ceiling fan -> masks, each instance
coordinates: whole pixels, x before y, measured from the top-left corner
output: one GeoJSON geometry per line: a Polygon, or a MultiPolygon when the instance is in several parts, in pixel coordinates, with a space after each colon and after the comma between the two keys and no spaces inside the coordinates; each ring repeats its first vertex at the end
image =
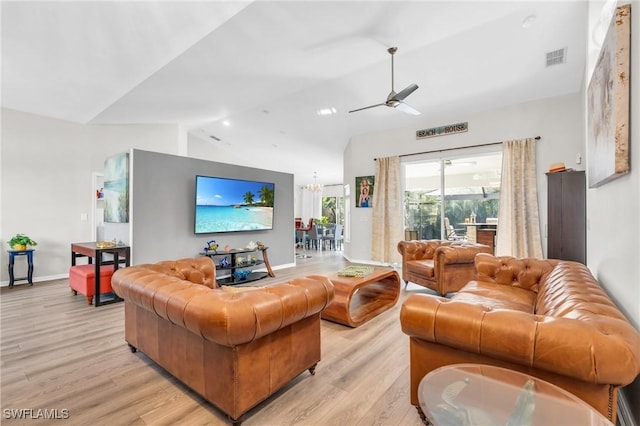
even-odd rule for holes
{"type": "Polygon", "coordinates": [[[394,87],[394,55],[397,51],[397,47],[392,47],[387,50],[391,56],[391,90],[385,102],[349,111],[350,113],[380,106],[384,106],[396,108],[406,113],[414,115],[420,115],[420,112],[405,103],[404,100],[406,98],[418,88],[418,84],[411,84],[396,94],[394,87]]]}

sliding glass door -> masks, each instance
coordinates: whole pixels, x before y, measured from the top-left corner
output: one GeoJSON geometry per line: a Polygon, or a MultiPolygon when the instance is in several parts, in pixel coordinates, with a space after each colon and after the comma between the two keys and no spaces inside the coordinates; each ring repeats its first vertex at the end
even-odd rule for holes
{"type": "Polygon", "coordinates": [[[469,238],[467,234],[470,222],[478,223],[497,222],[500,187],[500,178],[502,158],[502,152],[493,152],[453,157],[444,157],[403,163],[405,187],[405,239],[436,239],[465,240],[469,238]]]}

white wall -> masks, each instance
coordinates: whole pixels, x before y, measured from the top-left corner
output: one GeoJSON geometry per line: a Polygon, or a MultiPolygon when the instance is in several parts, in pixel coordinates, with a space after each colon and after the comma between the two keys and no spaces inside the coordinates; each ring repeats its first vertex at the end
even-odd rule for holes
{"type": "MultiPolygon", "coordinates": [[[[587,264],[611,297],[634,325],[636,329],[640,329],[640,171],[640,96],[638,86],[640,79],[640,43],[635,43],[640,25],[640,2],[634,1],[632,5],[631,22],[632,34],[636,32],[631,44],[631,71],[631,91],[630,136],[631,172],[626,175],[597,188],[587,190],[587,218],[588,222],[587,245],[587,264]]],[[[596,42],[601,33],[597,28],[602,15],[606,25],[610,10],[604,2],[590,3],[589,14],[589,61],[585,85],[587,86],[600,50],[596,42]]]]}
{"type": "MultiPolygon", "coordinates": [[[[2,245],[7,249],[6,242],[14,233],[26,233],[38,242],[34,256],[34,280],[38,281],[65,276],[70,265],[70,242],[92,241],[91,213],[95,195],[92,180],[92,172],[102,172],[104,158],[134,148],[177,154],[181,131],[177,125],[83,125],[2,108],[0,192],[0,237],[2,245]],[[82,214],[87,214],[87,220],[80,219],[82,214]]],[[[8,284],[7,255],[0,257],[0,282],[4,285],[8,284]]],[[[25,267],[23,259],[16,259],[15,276],[24,276],[25,267]]]]}
{"type": "MultiPolygon", "coordinates": [[[[584,170],[583,164],[575,164],[576,155],[580,154],[584,160],[584,139],[582,95],[574,94],[521,104],[468,116],[429,118],[421,128],[402,128],[374,134],[354,136],[345,150],[344,167],[345,182],[354,185],[356,176],[375,175],[375,158],[478,145],[528,137],[541,136],[541,140],[537,142],[537,167],[540,215],[543,244],[546,254],[546,240],[545,233],[547,213],[546,209],[547,183],[545,173],[553,162],[564,162],[567,167],[584,170]],[[470,129],[466,133],[416,140],[415,134],[416,130],[467,121],[470,129]]],[[[371,262],[371,227],[372,209],[356,208],[352,198],[350,221],[350,241],[345,243],[345,256],[353,262],[371,262]]]]}

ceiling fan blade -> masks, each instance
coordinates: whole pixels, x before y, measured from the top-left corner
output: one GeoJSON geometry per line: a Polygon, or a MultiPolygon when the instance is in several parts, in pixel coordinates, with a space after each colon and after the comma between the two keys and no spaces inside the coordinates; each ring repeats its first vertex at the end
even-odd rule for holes
{"type": "Polygon", "coordinates": [[[405,103],[401,101],[397,101],[399,102],[395,105],[395,108],[412,115],[421,115],[421,113],[412,107],[405,103]]]}
{"type": "Polygon", "coordinates": [[[411,84],[404,89],[398,93],[392,98],[395,100],[401,101],[403,100],[420,87],[416,84],[411,84]]]}
{"type": "Polygon", "coordinates": [[[349,111],[348,112],[350,113],[364,110],[380,106],[383,106],[387,104],[383,103],[379,103],[381,104],[377,104],[361,108],[349,111]]]}

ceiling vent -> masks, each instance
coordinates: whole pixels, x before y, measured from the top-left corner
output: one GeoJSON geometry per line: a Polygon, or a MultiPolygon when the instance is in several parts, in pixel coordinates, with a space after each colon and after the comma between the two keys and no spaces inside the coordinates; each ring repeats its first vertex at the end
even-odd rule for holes
{"type": "Polygon", "coordinates": [[[211,138],[217,141],[221,141],[221,139],[215,136],[211,135],[210,134],[210,138],[211,138]]]}
{"type": "Polygon", "coordinates": [[[546,65],[547,67],[560,64],[564,64],[566,61],[566,48],[561,49],[549,52],[546,53],[546,65]]]}

